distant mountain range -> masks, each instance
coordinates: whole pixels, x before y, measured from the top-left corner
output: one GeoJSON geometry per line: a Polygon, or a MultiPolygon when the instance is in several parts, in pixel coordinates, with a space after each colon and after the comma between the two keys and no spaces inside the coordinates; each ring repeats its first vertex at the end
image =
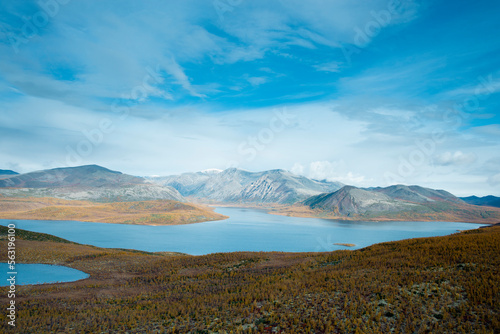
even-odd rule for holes
{"type": "Polygon", "coordinates": [[[182,195],[215,202],[238,203],[271,203],[292,204],[318,194],[335,191],[344,185],[339,182],[330,182],[313,180],[281,169],[259,172],[250,172],[234,168],[230,168],[223,171],[217,170],[208,170],[203,172],[189,173],[178,175],[162,177],[149,177],[149,181],[165,186],[170,186],[178,190],[182,195]]]}
{"type": "Polygon", "coordinates": [[[0,180],[0,194],[8,196],[21,196],[52,197],[68,199],[88,200],[105,202],[122,201],[136,201],[162,199],[185,201],[176,189],[166,186],[161,186],[150,183],[143,178],[129,175],[114,171],[95,165],[88,165],[78,167],[58,168],[14,175],[0,180]]]}
{"type": "Polygon", "coordinates": [[[311,197],[302,203],[313,209],[318,209],[324,211],[331,212],[340,216],[350,216],[354,214],[364,214],[368,212],[377,212],[400,211],[411,209],[415,204],[410,203],[398,200],[380,192],[366,190],[350,186],[346,186],[335,192],[323,194],[311,197]]]}
{"type": "Polygon", "coordinates": [[[461,197],[460,199],[469,204],[481,206],[483,206],[500,207],[500,197],[489,195],[490,196],[478,197],[477,196],[461,197]]]}
{"type": "Polygon", "coordinates": [[[298,209],[303,214],[330,218],[365,219],[375,220],[382,219],[465,221],[485,221],[498,222],[500,218],[500,210],[492,206],[499,206],[499,198],[492,196],[459,198],[443,190],[437,190],[416,186],[396,185],[388,187],[362,188],[346,186],[339,182],[332,182],[313,180],[281,169],[258,172],[251,172],[233,168],[222,170],[211,169],[200,172],[168,176],[148,177],[144,178],[125,174],[95,165],[58,168],[21,174],[11,171],[5,171],[4,177],[0,178],[0,195],[18,197],[51,197],[67,199],[89,200],[99,202],[166,200],[186,201],[186,197],[195,200],[212,203],[247,204],[274,204],[295,205],[282,210],[282,214],[296,215],[298,209]]]}
{"type": "Polygon", "coordinates": [[[385,194],[394,199],[406,201],[410,202],[423,203],[429,203],[439,201],[446,201],[455,203],[460,204],[465,204],[462,200],[448,192],[444,190],[438,190],[427,188],[422,187],[414,185],[413,186],[399,185],[395,185],[384,188],[378,187],[369,189],[373,191],[385,194]]]}
{"type": "Polygon", "coordinates": [[[11,170],[6,170],[0,169],[0,179],[7,177],[11,177],[9,176],[20,174],[16,172],[11,170]]]}
{"type": "Polygon", "coordinates": [[[317,216],[326,215],[332,217],[349,217],[361,219],[400,219],[464,221],[484,221],[488,220],[495,221],[500,220],[500,210],[492,208],[489,209],[468,204],[461,199],[443,190],[437,190],[416,186],[396,185],[384,188],[373,188],[363,189],[350,186],[346,186],[334,192],[311,197],[300,203],[314,211],[317,216]]]}
{"type": "Polygon", "coordinates": [[[96,165],[88,165],[84,166],[63,168],[59,168],[37,171],[24,174],[17,174],[6,179],[0,180],[0,187],[33,188],[48,188],[71,187],[79,187],[83,186],[88,187],[119,187],[125,185],[143,184],[146,181],[142,178],[125,174],[107,169],[96,165]]]}

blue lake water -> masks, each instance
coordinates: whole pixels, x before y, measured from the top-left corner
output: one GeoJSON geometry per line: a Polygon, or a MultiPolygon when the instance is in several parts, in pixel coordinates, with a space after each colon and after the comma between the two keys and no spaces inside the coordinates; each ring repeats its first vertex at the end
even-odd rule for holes
{"type": "Polygon", "coordinates": [[[94,245],[100,247],[134,249],[148,251],[165,251],[180,252],[195,255],[200,255],[218,252],[255,251],[311,252],[362,248],[376,243],[413,238],[448,235],[461,230],[474,229],[484,225],[477,224],[446,222],[385,222],[339,221],[309,218],[299,218],[271,215],[261,210],[237,208],[217,208],[216,212],[229,216],[227,220],[175,226],[152,226],[113,224],[68,221],[0,220],[0,225],[7,225],[11,222],[15,222],[16,227],[30,231],[46,233],[80,243],[94,245]],[[355,247],[336,246],[334,243],[353,243],[355,247]]]}
{"type": "Polygon", "coordinates": [[[15,284],[18,285],[64,282],[70,282],[88,278],[89,275],[81,271],[69,267],[43,264],[16,264],[14,273],[10,270],[7,263],[0,263],[0,286],[6,286],[11,285],[7,279],[15,275],[15,284]]]}

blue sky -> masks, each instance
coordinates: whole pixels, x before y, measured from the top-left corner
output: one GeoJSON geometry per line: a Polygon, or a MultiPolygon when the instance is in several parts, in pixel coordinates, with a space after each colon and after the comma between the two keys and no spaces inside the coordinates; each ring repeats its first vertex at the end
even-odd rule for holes
{"type": "Polygon", "coordinates": [[[254,171],[281,168],[314,178],[335,180],[359,186],[382,186],[396,183],[413,184],[445,189],[459,195],[500,195],[500,22],[500,3],[496,1],[298,1],[202,0],[170,1],[111,1],[43,0],[0,3],[0,168],[24,172],[41,169],[94,163],[135,175],[163,175],[233,166],[254,171]]]}

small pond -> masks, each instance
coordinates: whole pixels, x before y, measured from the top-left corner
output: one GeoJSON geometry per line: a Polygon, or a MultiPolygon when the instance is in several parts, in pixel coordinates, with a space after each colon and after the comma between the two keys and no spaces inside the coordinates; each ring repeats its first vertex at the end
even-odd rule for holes
{"type": "Polygon", "coordinates": [[[86,273],[72,268],[57,265],[39,264],[16,264],[14,274],[9,274],[12,273],[7,263],[0,263],[0,271],[2,279],[0,279],[0,286],[6,286],[10,285],[9,278],[15,275],[15,285],[41,284],[48,283],[67,282],[71,282],[87,278],[90,276],[86,273]]]}

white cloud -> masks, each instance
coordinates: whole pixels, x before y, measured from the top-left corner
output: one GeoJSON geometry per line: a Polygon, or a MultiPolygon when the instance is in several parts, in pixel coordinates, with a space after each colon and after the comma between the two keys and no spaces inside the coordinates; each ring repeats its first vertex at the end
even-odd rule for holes
{"type": "Polygon", "coordinates": [[[180,85],[193,96],[198,97],[206,97],[205,95],[197,93],[191,84],[189,79],[180,65],[176,62],[174,58],[172,57],[164,64],[166,71],[174,77],[179,85],[180,85]]]}
{"type": "Polygon", "coordinates": [[[460,151],[453,152],[446,152],[441,154],[435,155],[434,160],[435,163],[442,166],[457,165],[469,165],[473,163],[477,160],[477,156],[473,153],[469,153],[467,154],[460,151]]]}
{"type": "Polygon", "coordinates": [[[293,173],[299,175],[304,175],[305,167],[299,163],[295,163],[290,170],[293,173]]]}
{"type": "Polygon", "coordinates": [[[315,161],[311,162],[306,166],[304,166],[299,163],[295,163],[291,169],[291,172],[318,180],[337,181],[351,185],[363,185],[364,181],[366,181],[364,176],[355,173],[351,171],[346,171],[347,167],[346,163],[342,160],[338,161],[315,161]]]}
{"type": "Polygon", "coordinates": [[[488,183],[492,186],[496,186],[500,185],[500,173],[493,175],[488,178],[488,183]]]}
{"type": "Polygon", "coordinates": [[[500,138],[500,124],[489,124],[491,125],[486,125],[474,127],[472,129],[473,132],[482,135],[491,136],[494,140],[498,142],[498,138],[500,138]]]}
{"type": "MultiPolygon", "coordinates": [[[[194,85],[185,66],[189,63],[198,63],[208,58],[215,64],[219,64],[251,61],[262,58],[269,52],[286,55],[290,45],[298,45],[312,50],[319,45],[335,48],[352,40],[355,26],[360,26],[374,19],[370,12],[384,10],[387,6],[386,0],[377,0],[370,3],[355,3],[345,0],[333,2],[313,1],[304,2],[295,0],[279,2],[257,1],[230,2],[231,10],[225,12],[222,23],[212,0],[207,2],[187,0],[183,1],[150,1],[138,4],[134,1],[121,1],[117,7],[111,2],[90,8],[86,3],[73,1],[63,6],[42,33],[20,46],[20,54],[15,54],[8,43],[0,43],[0,51],[4,58],[0,64],[0,70],[10,85],[28,95],[55,99],[80,106],[103,107],[100,100],[118,98],[143,82],[147,67],[163,66],[174,80],[164,82],[162,89],[149,90],[148,96],[170,100],[177,97],[168,86],[179,85],[191,96],[201,98],[215,91],[194,85]],[[74,71],[75,81],[71,82],[59,79],[50,75],[51,70],[65,64],[74,71]],[[216,25],[218,30],[212,29],[210,25],[216,25]]],[[[320,67],[322,71],[338,71],[337,64],[333,61],[320,67]]],[[[250,83],[255,86],[265,83],[263,78],[251,76],[250,83]]],[[[6,26],[8,30],[16,31],[16,27],[6,26]]]]}
{"type": "Polygon", "coordinates": [[[327,63],[313,66],[319,71],[330,72],[337,73],[335,72],[340,72],[341,68],[341,63],[339,62],[329,62],[331,63],[327,63]]]}
{"type": "Polygon", "coordinates": [[[258,86],[266,83],[270,80],[266,77],[250,77],[246,80],[253,86],[258,86]]]}
{"type": "Polygon", "coordinates": [[[448,92],[446,92],[446,95],[452,97],[466,97],[471,98],[476,97],[480,99],[485,99],[484,95],[488,95],[500,92],[500,72],[495,73],[491,73],[487,75],[483,76],[479,76],[476,81],[475,85],[470,85],[463,87],[458,88],[448,92]]]}
{"type": "MultiPolygon", "coordinates": [[[[212,1],[139,1],[99,2],[92,6],[83,1],[69,1],[37,37],[20,46],[20,54],[14,54],[7,40],[0,44],[0,93],[7,97],[0,106],[0,161],[27,170],[59,166],[65,157],[65,145],[76,145],[86,138],[82,131],[95,129],[101,119],[109,116],[117,127],[84,161],[136,174],[166,174],[217,167],[223,169],[228,161],[238,161],[241,168],[255,171],[290,166],[298,174],[363,186],[383,185],[386,171],[397,173],[401,157],[409,161],[420,149],[416,142],[430,139],[437,130],[445,138],[435,145],[413,172],[403,178],[405,182],[462,191],[499,191],[490,186],[498,180],[498,165],[489,167],[488,158],[500,149],[500,133],[493,102],[483,116],[486,121],[471,123],[469,119],[445,118],[450,106],[438,99],[477,94],[479,100],[499,91],[499,73],[484,74],[484,78],[436,98],[432,91],[447,88],[455,76],[444,70],[451,66],[441,49],[425,54],[399,55],[396,44],[386,48],[392,35],[402,38],[397,29],[389,29],[369,63],[359,59],[359,66],[337,81],[317,83],[308,76],[329,77],[313,70],[335,73],[347,69],[340,47],[353,42],[358,28],[364,31],[391,2],[386,0],[362,1],[339,0],[227,1],[232,7],[221,20],[212,1]],[[290,124],[253,148],[256,152],[254,160],[238,152],[239,146],[269,129],[274,107],[281,100],[296,117],[290,124]],[[112,102],[124,95],[135,103],[127,120],[123,121],[111,109],[112,102]],[[261,95],[259,84],[297,79],[297,90],[271,89],[261,95]],[[150,86],[145,93],[133,99],[134,88],[144,87],[145,78],[159,66],[158,80],[146,80],[150,86]],[[322,103],[292,104],[292,100],[322,98],[322,103]],[[250,98],[264,108],[249,108],[239,97],[250,98]],[[324,97],[330,92],[336,96],[333,102],[324,97]],[[395,54],[378,54],[384,50],[395,54]]],[[[418,9],[415,1],[403,1],[402,15],[392,17],[388,26],[413,20],[418,9]]],[[[23,4],[6,2],[7,13],[23,4]]],[[[376,42],[377,36],[370,36],[366,43],[376,42]]],[[[20,29],[1,22],[8,30],[20,29]]]]}

